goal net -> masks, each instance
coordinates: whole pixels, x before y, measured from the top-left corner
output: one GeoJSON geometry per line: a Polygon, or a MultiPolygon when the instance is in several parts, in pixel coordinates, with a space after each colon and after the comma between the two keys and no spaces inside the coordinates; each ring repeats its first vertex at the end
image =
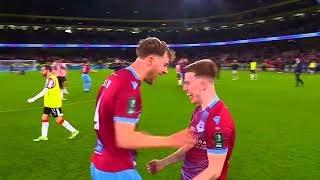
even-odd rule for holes
{"type": "Polygon", "coordinates": [[[0,60],[0,71],[33,71],[37,70],[37,60],[25,60],[15,59],[13,60],[0,60]]]}

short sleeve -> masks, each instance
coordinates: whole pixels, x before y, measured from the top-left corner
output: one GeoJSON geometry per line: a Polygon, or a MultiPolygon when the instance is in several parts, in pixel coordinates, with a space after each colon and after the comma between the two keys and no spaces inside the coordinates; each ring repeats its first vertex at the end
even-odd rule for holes
{"type": "Polygon", "coordinates": [[[221,114],[214,116],[210,119],[208,120],[210,121],[207,125],[206,129],[207,129],[206,139],[207,145],[207,150],[208,154],[227,154],[229,149],[229,145],[232,137],[232,129],[225,123],[229,122],[229,116],[224,113],[221,113],[221,114]]]}
{"type": "Polygon", "coordinates": [[[54,79],[50,78],[48,78],[46,83],[45,88],[46,88],[50,89],[55,87],[56,84],[54,79]]]}
{"type": "Polygon", "coordinates": [[[138,84],[138,82],[127,82],[130,84],[126,84],[122,86],[119,86],[119,88],[118,92],[116,96],[115,105],[114,118],[113,116],[114,121],[132,123],[136,124],[139,120],[141,112],[141,105],[140,88],[137,88],[138,84]]]}

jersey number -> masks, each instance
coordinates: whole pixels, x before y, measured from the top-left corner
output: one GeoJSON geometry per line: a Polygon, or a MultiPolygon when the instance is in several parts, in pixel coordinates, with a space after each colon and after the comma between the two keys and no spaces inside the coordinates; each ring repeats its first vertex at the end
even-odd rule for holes
{"type": "Polygon", "coordinates": [[[99,112],[100,102],[103,96],[103,95],[102,93],[101,97],[100,97],[96,107],[94,118],[94,129],[99,130],[99,112]]]}
{"type": "Polygon", "coordinates": [[[58,117],[61,117],[63,115],[58,108],[56,110],[58,117]]]}

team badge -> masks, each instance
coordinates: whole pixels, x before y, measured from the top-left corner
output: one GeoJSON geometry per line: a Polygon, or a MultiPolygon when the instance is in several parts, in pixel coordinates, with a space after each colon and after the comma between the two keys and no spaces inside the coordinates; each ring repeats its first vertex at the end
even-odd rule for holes
{"type": "Polygon", "coordinates": [[[217,134],[216,132],[214,136],[215,148],[223,148],[224,142],[224,138],[223,133],[219,132],[217,132],[217,134]]]}
{"type": "Polygon", "coordinates": [[[199,132],[199,133],[204,131],[205,127],[205,123],[202,121],[201,121],[197,124],[196,129],[197,127],[197,132],[199,132]]]}
{"type": "Polygon", "coordinates": [[[136,110],[135,111],[136,107],[136,98],[134,97],[130,97],[128,103],[128,107],[127,114],[130,115],[134,114],[136,110]]]}

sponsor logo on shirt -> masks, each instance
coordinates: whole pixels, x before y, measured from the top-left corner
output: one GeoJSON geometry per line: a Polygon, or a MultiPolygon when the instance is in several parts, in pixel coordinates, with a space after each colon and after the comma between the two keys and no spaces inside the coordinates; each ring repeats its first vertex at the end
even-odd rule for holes
{"type": "Polygon", "coordinates": [[[200,149],[206,150],[207,148],[207,144],[205,140],[201,139],[197,139],[196,147],[200,149]]]}
{"type": "Polygon", "coordinates": [[[138,83],[134,81],[131,81],[131,83],[133,87],[134,91],[137,87],[138,85],[138,83]]]}
{"type": "Polygon", "coordinates": [[[213,119],[218,126],[220,122],[220,116],[215,116],[213,119]]]}

